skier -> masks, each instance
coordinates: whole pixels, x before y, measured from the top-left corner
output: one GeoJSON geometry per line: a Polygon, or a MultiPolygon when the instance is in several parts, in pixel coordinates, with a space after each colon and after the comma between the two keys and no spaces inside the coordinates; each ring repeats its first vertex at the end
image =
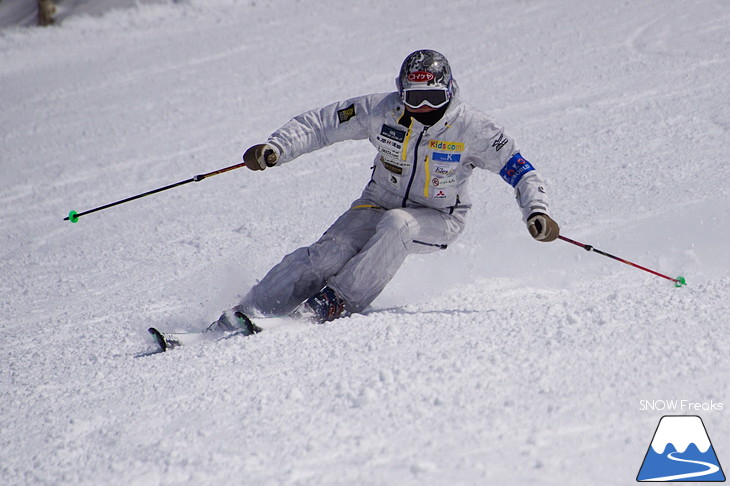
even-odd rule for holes
{"type": "Polygon", "coordinates": [[[530,234],[536,241],[554,241],[559,235],[559,225],[550,217],[544,184],[531,163],[521,155],[513,139],[486,115],[461,101],[458,87],[446,58],[434,50],[418,50],[405,57],[396,81],[397,91],[356,97],[301,114],[274,132],[266,143],[254,145],[245,151],[243,159],[250,170],[257,171],[285,164],[302,155],[341,141],[367,138],[377,150],[372,175],[361,195],[314,244],[295,250],[274,267],[248,293],[236,307],[225,312],[209,329],[236,330],[244,325],[246,315],[272,316],[289,315],[321,323],[362,311],[379,295],[409,254],[445,250],[464,229],[467,212],[471,206],[466,184],[474,168],[486,169],[499,175],[514,188],[518,204],[530,234]]]}

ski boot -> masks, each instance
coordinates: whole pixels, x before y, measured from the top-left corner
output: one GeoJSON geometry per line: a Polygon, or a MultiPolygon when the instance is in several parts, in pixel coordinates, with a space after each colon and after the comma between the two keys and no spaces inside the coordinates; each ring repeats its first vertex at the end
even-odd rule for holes
{"type": "Polygon", "coordinates": [[[340,317],[345,317],[350,314],[346,309],[345,301],[336,294],[334,290],[326,286],[324,288],[301,304],[292,312],[291,317],[304,320],[310,321],[316,324],[320,324],[331,321],[340,317]]]}

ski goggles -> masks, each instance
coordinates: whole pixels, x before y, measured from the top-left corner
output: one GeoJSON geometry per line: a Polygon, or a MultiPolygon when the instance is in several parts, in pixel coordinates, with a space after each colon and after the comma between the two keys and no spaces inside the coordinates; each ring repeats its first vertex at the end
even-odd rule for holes
{"type": "Polygon", "coordinates": [[[414,89],[404,90],[402,94],[403,101],[408,107],[416,109],[424,106],[428,106],[434,108],[439,108],[445,105],[450,100],[450,94],[448,88],[430,88],[428,89],[414,89]]]}

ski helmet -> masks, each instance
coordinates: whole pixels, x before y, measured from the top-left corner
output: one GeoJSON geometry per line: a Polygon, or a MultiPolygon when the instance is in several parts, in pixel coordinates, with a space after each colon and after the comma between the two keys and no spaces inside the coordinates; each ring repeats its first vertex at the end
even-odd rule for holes
{"type": "Polygon", "coordinates": [[[452,94],[452,78],[451,69],[445,56],[435,50],[423,49],[414,52],[407,56],[403,62],[396,82],[398,90],[405,102],[406,90],[440,90],[446,93],[444,104],[449,100],[452,94]]]}

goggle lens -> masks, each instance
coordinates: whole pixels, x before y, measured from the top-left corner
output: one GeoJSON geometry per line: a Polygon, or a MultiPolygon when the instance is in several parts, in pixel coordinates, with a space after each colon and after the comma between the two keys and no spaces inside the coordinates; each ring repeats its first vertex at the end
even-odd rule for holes
{"type": "Polygon", "coordinates": [[[419,108],[425,105],[435,108],[439,108],[445,105],[449,100],[448,90],[444,89],[428,89],[424,90],[405,90],[403,93],[403,100],[405,104],[411,108],[419,108]]]}

